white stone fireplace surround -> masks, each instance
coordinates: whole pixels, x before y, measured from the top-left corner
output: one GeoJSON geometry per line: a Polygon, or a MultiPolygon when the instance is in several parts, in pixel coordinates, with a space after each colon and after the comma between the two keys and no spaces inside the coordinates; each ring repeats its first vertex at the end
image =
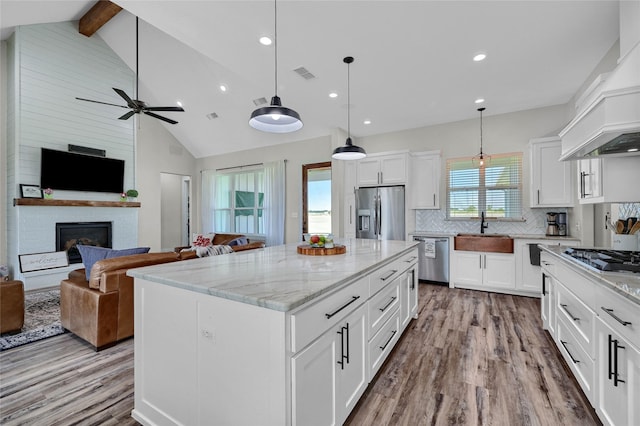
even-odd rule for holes
{"type": "MultiPolygon", "coordinates": [[[[138,219],[138,208],[110,207],[42,206],[29,206],[19,205],[13,207],[17,216],[17,229],[8,231],[15,234],[10,236],[15,244],[15,254],[28,254],[56,251],[56,222],[112,222],[112,244],[114,249],[137,247],[138,219]]],[[[23,280],[26,290],[56,286],[67,277],[69,271],[82,268],[82,264],[76,263],[65,267],[47,270],[21,273],[18,256],[12,259],[13,278],[23,280]]]]}

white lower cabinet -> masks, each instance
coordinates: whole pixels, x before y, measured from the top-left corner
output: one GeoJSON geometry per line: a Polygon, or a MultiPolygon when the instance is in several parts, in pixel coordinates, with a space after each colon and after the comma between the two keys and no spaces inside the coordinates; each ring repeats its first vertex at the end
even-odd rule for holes
{"type": "Polygon", "coordinates": [[[480,288],[485,287],[496,289],[515,289],[515,259],[513,254],[474,252],[455,250],[453,252],[453,265],[451,271],[452,278],[455,286],[464,287],[468,286],[480,288]]]}
{"type": "Polygon", "coordinates": [[[416,264],[406,271],[403,283],[400,284],[401,306],[400,319],[403,330],[408,324],[412,318],[417,318],[418,302],[418,266],[416,264]]]}
{"type": "Polygon", "coordinates": [[[562,258],[543,252],[541,256],[543,291],[541,308],[544,327],[548,330],[570,369],[604,425],[621,426],[640,425],[640,321],[638,317],[640,306],[615,292],[593,276],[562,258]]]}
{"type": "Polygon", "coordinates": [[[597,359],[598,365],[597,372],[597,402],[596,411],[604,425],[640,425],[640,351],[600,318],[597,321],[597,359]]]}
{"type": "Polygon", "coordinates": [[[366,347],[367,305],[362,305],[347,317],[306,348],[292,358],[292,391],[293,425],[326,425],[341,424],[353,408],[368,385],[367,374],[366,347]]]}

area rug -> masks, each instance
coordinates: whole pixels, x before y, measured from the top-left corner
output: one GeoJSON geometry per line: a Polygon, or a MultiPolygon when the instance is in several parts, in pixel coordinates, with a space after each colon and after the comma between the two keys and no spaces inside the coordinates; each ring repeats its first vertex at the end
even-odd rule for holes
{"type": "Polygon", "coordinates": [[[65,331],[60,322],[60,293],[59,289],[25,293],[25,323],[20,333],[12,334],[7,333],[0,335],[0,351],[2,351],[64,333],[65,331]]]}

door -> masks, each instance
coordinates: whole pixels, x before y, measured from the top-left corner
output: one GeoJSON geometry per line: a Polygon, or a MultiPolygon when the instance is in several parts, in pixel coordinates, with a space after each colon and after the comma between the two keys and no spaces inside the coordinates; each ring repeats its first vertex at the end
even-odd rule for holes
{"type": "Polygon", "coordinates": [[[483,284],[492,287],[515,289],[515,258],[513,254],[486,253],[488,254],[483,254],[484,259],[483,260],[484,267],[483,276],[483,284]]]}
{"type": "Polygon", "coordinates": [[[357,212],[356,219],[356,238],[373,239],[378,239],[377,226],[377,203],[378,197],[376,188],[359,188],[356,193],[356,208],[357,212]]]}
{"type": "Polygon", "coordinates": [[[405,195],[403,186],[395,186],[393,187],[384,187],[378,188],[379,198],[379,208],[378,212],[379,216],[378,222],[380,226],[379,229],[379,239],[384,240],[405,240],[405,195]]]}

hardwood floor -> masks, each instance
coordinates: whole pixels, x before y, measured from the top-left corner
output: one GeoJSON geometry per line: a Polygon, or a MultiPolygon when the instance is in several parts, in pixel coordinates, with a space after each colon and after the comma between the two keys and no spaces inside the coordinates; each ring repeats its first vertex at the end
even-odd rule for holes
{"type": "MultiPolygon", "coordinates": [[[[443,286],[420,284],[419,319],[412,323],[347,421],[348,425],[434,425],[457,424],[499,425],[594,425],[599,423],[575,382],[566,371],[559,354],[541,328],[538,299],[447,288],[443,286]]],[[[68,333],[0,353],[0,425],[137,425],[130,415],[133,406],[133,338],[97,353],[77,337],[68,333]]]]}

